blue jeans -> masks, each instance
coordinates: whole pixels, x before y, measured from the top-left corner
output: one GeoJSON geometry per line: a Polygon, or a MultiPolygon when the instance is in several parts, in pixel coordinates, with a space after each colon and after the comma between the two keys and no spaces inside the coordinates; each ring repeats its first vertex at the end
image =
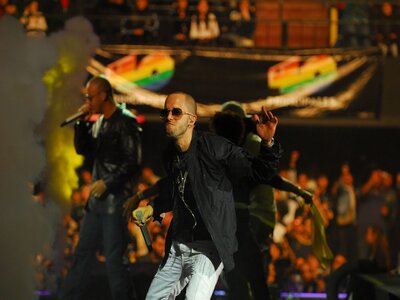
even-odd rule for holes
{"type": "Polygon", "coordinates": [[[106,268],[112,296],[114,300],[125,300],[129,299],[130,285],[128,267],[124,265],[123,258],[127,244],[126,223],[121,213],[117,213],[110,215],[101,215],[91,212],[87,212],[82,223],[79,234],[79,241],[74,253],[73,264],[66,279],[64,288],[62,292],[61,299],[76,300],[82,299],[91,274],[96,252],[99,248],[101,240],[103,240],[103,247],[106,259],[106,268]]]}
{"type": "Polygon", "coordinates": [[[210,299],[214,290],[216,284],[223,267],[221,260],[215,247],[211,241],[200,241],[188,243],[182,243],[173,241],[168,258],[164,266],[160,267],[151,284],[145,300],[174,299],[183,289],[187,284],[186,295],[186,299],[193,300],[203,300],[210,299]]]}

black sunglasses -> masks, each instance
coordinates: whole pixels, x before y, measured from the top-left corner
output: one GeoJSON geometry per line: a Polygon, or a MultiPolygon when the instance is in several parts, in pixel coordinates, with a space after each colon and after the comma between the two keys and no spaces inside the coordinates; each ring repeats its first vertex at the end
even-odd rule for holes
{"type": "Polygon", "coordinates": [[[173,118],[178,119],[179,119],[185,114],[192,116],[196,116],[193,114],[188,112],[184,112],[182,109],[178,108],[173,108],[171,109],[164,109],[160,111],[160,117],[164,119],[168,118],[170,111],[171,113],[173,118]]]}

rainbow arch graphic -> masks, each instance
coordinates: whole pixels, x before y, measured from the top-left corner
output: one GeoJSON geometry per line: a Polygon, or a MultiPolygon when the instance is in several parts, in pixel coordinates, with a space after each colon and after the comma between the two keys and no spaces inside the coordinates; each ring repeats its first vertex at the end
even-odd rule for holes
{"type": "Polygon", "coordinates": [[[329,78],[333,78],[337,72],[337,64],[332,56],[323,54],[312,56],[303,61],[300,56],[293,56],[284,61],[273,66],[268,69],[267,73],[268,87],[274,89],[278,89],[283,94],[291,92],[306,85],[324,81],[329,78]]]}
{"type": "Polygon", "coordinates": [[[174,73],[175,63],[172,57],[163,53],[155,53],[144,56],[140,61],[137,55],[133,55],[131,54],[123,57],[107,65],[105,73],[106,77],[110,73],[120,76],[129,82],[130,82],[143,88],[153,91],[157,91],[166,85],[171,79],[174,73]]]}

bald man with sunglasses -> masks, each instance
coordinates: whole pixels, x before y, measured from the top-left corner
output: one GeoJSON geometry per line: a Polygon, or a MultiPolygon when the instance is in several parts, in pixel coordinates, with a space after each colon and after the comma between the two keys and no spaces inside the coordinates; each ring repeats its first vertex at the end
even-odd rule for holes
{"type": "Polygon", "coordinates": [[[186,299],[206,300],[210,299],[222,269],[228,272],[234,269],[233,254],[237,251],[236,228],[236,220],[231,177],[259,182],[267,181],[276,174],[281,151],[280,146],[273,140],[278,120],[272,113],[263,108],[263,112],[252,117],[257,124],[257,132],[263,141],[258,157],[252,156],[226,139],[210,133],[194,130],[197,119],[195,101],[189,94],[173,93],[167,97],[160,115],[164,123],[166,134],[172,139],[164,154],[164,159],[167,175],[149,190],[135,196],[127,203],[125,213],[141,226],[153,217],[160,221],[160,213],[172,211],[173,215],[166,242],[165,256],[147,294],[146,299],[174,299],[186,285],[186,299]],[[140,207],[131,213],[137,202],[158,193],[152,205],[140,207]]]}

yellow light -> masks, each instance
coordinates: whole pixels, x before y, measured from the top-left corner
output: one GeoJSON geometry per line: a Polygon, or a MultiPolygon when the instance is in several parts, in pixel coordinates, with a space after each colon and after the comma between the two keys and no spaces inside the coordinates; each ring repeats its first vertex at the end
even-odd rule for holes
{"type": "Polygon", "coordinates": [[[46,138],[45,143],[47,159],[46,180],[46,194],[60,203],[66,208],[69,204],[73,189],[78,188],[78,177],[75,170],[83,163],[83,157],[76,154],[73,143],[73,129],[69,127],[60,128],[59,124],[65,117],[69,99],[65,98],[65,84],[71,77],[76,76],[76,66],[67,51],[60,49],[58,63],[44,74],[43,81],[46,85],[48,89],[48,111],[44,120],[44,129],[46,138]]]}

